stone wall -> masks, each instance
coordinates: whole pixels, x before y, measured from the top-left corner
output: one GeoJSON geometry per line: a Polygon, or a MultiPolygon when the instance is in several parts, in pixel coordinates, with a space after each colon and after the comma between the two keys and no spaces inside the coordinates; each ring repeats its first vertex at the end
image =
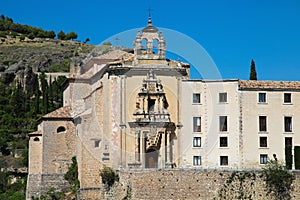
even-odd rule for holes
{"type": "MultiPolygon", "coordinates": [[[[238,178],[233,178],[233,173],[237,174],[240,172],[228,171],[200,170],[198,169],[181,169],[173,170],[122,170],[118,172],[120,177],[120,179],[111,190],[103,196],[107,199],[183,199],[225,199],[236,199],[243,191],[243,194],[257,200],[271,199],[272,198],[266,195],[264,182],[259,175],[259,172],[249,171],[248,172],[244,171],[240,173],[242,174],[246,172],[249,176],[241,183],[238,178]],[[223,198],[219,196],[223,193],[223,198]],[[226,191],[225,184],[228,186],[226,191]],[[228,180],[232,180],[229,184],[228,180]]],[[[300,199],[300,172],[295,172],[294,190],[292,193],[293,199],[300,199]]]]}
{"type": "Polygon", "coordinates": [[[42,170],[42,174],[66,173],[68,169],[72,162],[71,159],[75,154],[75,131],[73,123],[71,121],[57,120],[42,121],[43,133],[43,147],[42,152],[43,150],[42,170]],[[62,132],[57,132],[58,127],[63,127],[67,130],[62,132]]]}
{"type": "Polygon", "coordinates": [[[34,174],[30,174],[28,177],[28,181],[27,185],[30,185],[30,187],[27,187],[26,194],[26,199],[30,200],[32,196],[36,196],[35,197],[48,193],[47,192],[50,188],[54,188],[58,191],[63,191],[69,188],[69,184],[64,178],[64,174],[54,174],[48,175],[34,174]]]}

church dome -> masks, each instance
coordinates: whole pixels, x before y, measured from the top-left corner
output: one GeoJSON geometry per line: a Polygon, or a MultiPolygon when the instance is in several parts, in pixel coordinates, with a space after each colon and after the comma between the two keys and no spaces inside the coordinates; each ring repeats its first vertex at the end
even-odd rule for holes
{"type": "Polygon", "coordinates": [[[152,21],[151,17],[149,17],[148,22],[148,26],[143,29],[142,32],[144,32],[157,33],[158,31],[158,29],[152,25],[152,21]]]}

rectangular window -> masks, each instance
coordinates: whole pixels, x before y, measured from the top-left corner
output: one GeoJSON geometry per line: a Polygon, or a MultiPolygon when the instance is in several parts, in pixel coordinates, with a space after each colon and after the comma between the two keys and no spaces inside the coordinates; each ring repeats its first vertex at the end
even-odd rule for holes
{"type": "Polygon", "coordinates": [[[285,146],[292,146],[292,137],[286,137],[285,140],[285,146]]]}
{"type": "Polygon", "coordinates": [[[267,118],[266,116],[259,116],[259,131],[262,132],[266,132],[267,130],[267,120],[266,122],[267,118]]]}
{"type": "Polygon", "coordinates": [[[220,165],[223,166],[227,166],[228,164],[228,156],[220,156],[220,165]]]}
{"type": "Polygon", "coordinates": [[[227,102],[227,93],[226,92],[224,93],[219,93],[219,102],[223,102],[221,103],[227,102]]]}
{"type": "Polygon", "coordinates": [[[194,137],[193,140],[193,147],[201,147],[201,137],[194,137]]]}
{"type": "Polygon", "coordinates": [[[284,117],[285,128],[285,132],[292,132],[292,117],[284,117]]]}
{"type": "Polygon", "coordinates": [[[266,93],[260,93],[259,92],[258,101],[262,103],[265,102],[266,102],[266,93]]]}
{"type": "Polygon", "coordinates": [[[193,132],[201,132],[201,117],[193,117],[193,132]]]}
{"type": "Polygon", "coordinates": [[[95,148],[101,147],[100,146],[100,140],[95,140],[94,143],[95,144],[95,148]]]}
{"type": "Polygon", "coordinates": [[[200,166],[201,164],[201,156],[193,156],[193,165],[196,166],[200,166]]]}
{"type": "Polygon", "coordinates": [[[220,137],[220,147],[228,147],[228,138],[226,137],[220,137]]]}
{"type": "Polygon", "coordinates": [[[220,116],[219,119],[219,127],[221,132],[227,131],[227,116],[220,116]]]}
{"type": "Polygon", "coordinates": [[[284,103],[291,103],[291,93],[284,93],[284,103]]]}
{"type": "Polygon", "coordinates": [[[267,147],[267,137],[260,137],[260,147],[267,147]]]}
{"type": "Polygon", "coordinates": [[[260,164],[267,164],[268,159],[268,155],[266,154],[261,154],[260,157],[260,164]]]}
{"type": "Polygon", "coordinates": [[[198,103],[198,105],[201,101],[200,100],[200,93],[194,93],[193,96],[193,103],[198,103]]]}

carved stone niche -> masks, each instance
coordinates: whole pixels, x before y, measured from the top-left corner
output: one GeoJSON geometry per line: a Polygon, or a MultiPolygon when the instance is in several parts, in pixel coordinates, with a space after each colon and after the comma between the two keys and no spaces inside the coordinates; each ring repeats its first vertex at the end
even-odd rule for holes
{"type": "Polygon", "coordinates": [[[135,117],[137,122],[157,122],[155,121],[164,122],[170,122],[170,119],[168,110],[168,104],[161,80],[159,80],[153,72],[153,70],[149,70],[149,73],[147,74],[147,78],[143,80],[142,86],[140,91],[138,94],[136,102],[136,108],[134,114],[135,117]]]}

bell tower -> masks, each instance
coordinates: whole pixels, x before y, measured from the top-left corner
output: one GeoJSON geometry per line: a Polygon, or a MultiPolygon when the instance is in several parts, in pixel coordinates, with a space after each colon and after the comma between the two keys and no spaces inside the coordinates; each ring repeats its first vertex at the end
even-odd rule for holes
{"type": "Polygon", "coordinates": [[[158,32],[158,29],[152,25],[152,20],[150,15],[149,15],[147,27],[138,32],[134,42],[134,52],[136,60],[137,65],[138,63],[143,64],[143,62],[139,62],[139,60],[165,60],[166,58],[166,43],[161,32],[158,32]]]}

